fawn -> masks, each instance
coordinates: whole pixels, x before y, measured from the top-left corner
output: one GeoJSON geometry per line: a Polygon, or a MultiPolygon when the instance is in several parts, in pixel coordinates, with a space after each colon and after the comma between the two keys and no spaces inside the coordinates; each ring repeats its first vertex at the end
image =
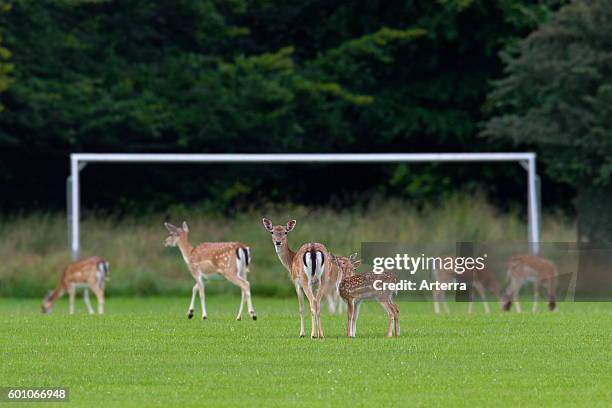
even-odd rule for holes
{"type": "Polygon", "coordinates": [[[387,333],[387,337],[400,336],[399,309],[397,305],[392,301],[393,292],[389,290],[376,290],[374,284],[377,280],[381,283],[396,283],[396,276],[391,272],[384,272],[380,274],[372,272],[367,272],[359,274],[355,274],[355,269],[361,265],[361,260],[357,260],[357,255],[356,253],[346,257],[332,255],[332,259],[338,266],[342,273],[342,279],[339,286],[339,290],[340,296],[344,299],[347,304],[348,313],[347,328],[347,335],[354,338],[356,334],[356,323],[358,318],[361,301],[365,299],[376,299],[389,315],[389,324],[387,333]]]}

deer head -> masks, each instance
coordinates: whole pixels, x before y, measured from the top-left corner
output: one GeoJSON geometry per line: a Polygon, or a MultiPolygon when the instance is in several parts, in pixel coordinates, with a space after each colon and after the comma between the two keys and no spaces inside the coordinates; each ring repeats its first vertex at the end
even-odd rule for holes
{"type": "Polygon", "coordinates": [[[272,241],[277,251],[278,252],[282,246],[287,244],[287,237],[289,232],[293,230],[296,224],[296,220],[291,220],[285,225],[280,225],[274,226],[271,220],[263,217],[262,222],[264,227],[267,231],[271,233],[272,241]]]}
{"type": "Polygon", "coordinates": [[[332,255],[332,260],[340,269],[342,273],[342,277],[347,277],[355,275],[355,270],[362,264],[362,260],[357,260],[358,254],[354,253],[348,257],[332,255]]]}
{"type": "Polygon", "coordinates": [[[189,232],[189,228],[186,222],[184,221],[181,228],[175,226],[169,223],[164,223],[165,226],[169,233],[169,235],[164,242],[164,246],[169,247],[176,247],[181,239],[187,239],[188,234],[189,232]]]}
{"type": "Polygon", "coordinates": [[[41,306],[41,310],[43,314],[48,314],[52,312],[53,308],[53,303],[51,299],[51,296],[53,292],[51,289],[46,295],[43,301],[41,306]]]}

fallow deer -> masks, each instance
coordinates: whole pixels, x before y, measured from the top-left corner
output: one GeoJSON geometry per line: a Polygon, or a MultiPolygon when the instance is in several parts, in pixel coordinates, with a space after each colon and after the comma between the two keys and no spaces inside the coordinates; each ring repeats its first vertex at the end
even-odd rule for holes
{"type": "MultiPolygon", "coordinates": [[[[490,314],[490,308],[486,298],[486,289],[488,289],[495,295],[498,300],[502,300],[499,287],[495,278],[488,268],[479,269],[466,269],[460,276],[451,268],[444,268],[443,264],[442,267],[433,269],[433,276],[436,281],[443,283],[449,283],[454,282],[459,278],[468,285],[471,285],[470,298],[468,306],[468,313],[472,312],[473,306],[474,290],[479,293],[485,312],[490,314]]],[[[441,302],[447,314],[449,310],[444,291],[434,289],[432,292],[434,307],[434,313],[440,314],[440,304],[441,302]]]]}
{"type": "Polygon", "coordinates": [[[357,254],[356,253],[346,257],[332,255],[333,261],[337,264],[341,271],[343,277],[339,286],[339,290],[340,296],[344,299],[347,304],[348,315],[347,320],[347,335],[354,338],[356,334],[356,325],[362,300],[367,299],[374,299],[378,301],[388,314],[389,318],[389,324],[387,333],[387,337],[400,336],[399,307],[392,301],[393,291],[386,289],[384,284],[395,283],[396,279],[395,274],[391,272],[384,272],[380,274],[372,272],[367,272],[359,274],[355,274],[355,270],[361,265],[361,260],[357,260],[357,254]],[[378,285],[379,291],[374,283],[380,281],[378,285]]]}
{"type": "Polygon", "coordinates": [[[216,272],[241,289],[241,301],[236,320],[241,320],[244,304],[247,304],[249,314],[253,320],[257,319],[256,313],[253,307],[251,298],[250,285],[247,279],[251,257],[249,247],[239,242],[212,242],[202,243],[194,247],[188,241],[189,227],[184,221],[181,228],[168,223],[164,223],[170,235],[166,239],[164,243],[166,247],[178,247],[185,262],[195,281],[192,291],[192,296],[187,316],[190,320],[194,315],[194,304],[197,293],[199,293],[202,311],[202,320],[207,319],[205,300],[205,289],[204,278],[216,272]]]}
{"type": "Polygon", "coordinates": [[[323,337],[323,330],[320,318],[320,304],[322,296],[332,290],[331,286],[335,287],[340,278],[336,273],[334,282],[332,275],[333,266],[329,252],[323,244],[317,243],[307,243],[303,245],[295,252],[290,249],[288,243],[288,233],[293,230],[296,224],[295,220],[290,221],[285,225],[274,226],[271,220],[263,217],[262,221],[264,228],[270,233],[278,257],[283,266],[288,270],[291,280],[294,285],[298,299],[300,316],[300,337],[304,337],[304,294],[308,298],[311,312],[311,338],[323,337]],[[316,294],[313,290],[313,285],[318,283],[316,294]]]}
{"type": "Polygon", "coordinates": [[[556,285],[557,271],[554,263],[540,256],[525,255],[511,257],[508,263],[508,277],[510,281],[508,288],[504,296],[503,310],[509,311],[514,301],[517,312],[521,312],[520,304],[518,300],[518,296],[520,289],[525,282],[529,281],[533,282],[534,297],[532,311],[536,312],[538,308],[539,287],[542,283],[546,285],[548,294],[548,307],[550,311],[554,311],[556,306],[556,285]]]}
{"type": "Polygon", "coordinates": [[[41,308],[43,313],[50,313],[56,300],[62,296],[67,291],[69,295],[69,313],[73,315],[75,309],[74,304],[76,293],[76,288],[84,287],[84,300],[89,314],[93,314],[94,312],[89,299],[89,288],[96,294],[98,314],[103,314],[105,305],[104,292],[105,281],[109,273],[109,262],[102,258],[97,256],[93,256],[69,263],[65,268],[58,284],[56,288],[48,293],[43,300],[41,308]]]}

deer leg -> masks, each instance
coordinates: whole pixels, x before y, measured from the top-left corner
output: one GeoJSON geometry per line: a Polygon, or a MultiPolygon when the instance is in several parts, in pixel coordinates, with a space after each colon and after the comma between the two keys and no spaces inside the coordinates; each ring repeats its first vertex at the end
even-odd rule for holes
{"type": "Polygon", "coordinates": [[[387,334],[387,337],[391,337],[393,336],[394,324],[394,313],[391,306],[390,305],[388,300],[380,300],[379,302],[388,315],[389,322],[387,334]]]}
{"type": "Polygon", "coordinates": [[[347,301],[347,336],[350,337],[354,337],[352,334],[352,322],[354,311],[354,299],[350,299],[348,300],[347,301]]]}
{"type": "Polygon", "coordinates": [[[517,280],[515,280],[513,293],[513,297],[515,305],[515,308],[518,314],[522,312],[519,300],[520,289],[521,283],[517,280]]]}
{"type": "Polygon", "coordinates": [[[206,308],[205,301],[205,287],[201,273],[198,277],[197,282],[200,297],[202,312],[202,320],[206,320],[207,318],[206,308]]]}
{"type": "Polygon", "coordinates": [[[300,286],[296,282],[295,286],[296,292],[298,299],[299,306],[300,320],[300,337],[304,337],[304,295],[302,290],[300,286]]]}
{"type": "Polygon", "coordinates": [[[68,285],[69,303],[69,314],[74,314],[75,310],[75,298],[76,290],[74,284],[70,284],[68,285]]]}
{"type": "Polygon", "coordinates": [[[446,298],[444,291],[436,290],[434,290],[434,298],[435,300],[434,305],[434,309],[435,313],[440,313],[440,304],[442,304],[444,309],[445,313],[450,313],[449,310],[446,298]]]}
{"type": "Polygon", "coordinates": [[[534,298],[533,299],[532,312],[535,313],[538,311],[539,291],[539,284],[537,280],[533,282],[533,287],[534,295],[533,293],[534,298]]]}
{"type": "Polygon", "coordinates": [[[311,338],[316,338],[317,335],[316,300],[309,285],[306,286],[302,285],[302,289],[308,300],[310,308],[311,314],[311,338]]]}
{"type": "Polygon", "coordinates": [[[317,309],[317,329],[318,337],[320,338],[324,338],[324,334],[323,330],[322,323],[320,315],[321,312],[320,299],[317,299],[317,305],[316,303],[317,309]]]}
{"type": "Polygon", "coordinates": [[[486,299],[486,295],[484,287],[481,282],[474,282],[474,287],[478,293],[483,303],[483,306],[485,310],[485,313],[490,313],[490,308],[488,303],[486,299]]]}
{"type": "Polygon", "coordinates": [[[195,299],[197,295],[198,291],[198,284],[196,279],[196,282],[193,287],[192,290],[192,297],[190,303],[190,304],[187,315],[188,318],[192,320],[194,313],[195,299]]]}
{"type": "Polygon", "coordinates": [[[241,291],[241,298],[240,305],[237,317],[236,318],[237,321],[241,320],[243,309],[243,308],[245,301],[245,296],[244,291],[241,291]]]}
{"type": "Polygon", "coordinates": [[[247,308],[249,314],[253,320],[257,320],[257,316],[252,303],[252,299],[250,289],[250,283],[245,279],[244,278],[245,291],[244,289],[245,296],[245,300],[247,304],[247,308]]]}
{"type": "Polygon", "coordinates": [[[474,294],[473,285],[472,283],[472,288],[469,292],[468,312],[468,314],[471,314],[473,312],[474,294]]]}
{"type": "Polygon", "coordinates": [[[510,278],[510,283],[506,292],[505,299],[506,297],[503,307],[504,310],[508,311],[512,308],[512,304],[514,301],[516,310],[520,313],[521,310],[520,305],[518,302],[518,296],[520,288],[522,282],[520,279],[513,277],[510,278]]]}
{"type": "Polygon", "coordinates": [[[357,336],[356,335],[356,324],[359,314],[360,310],[361,300],[356,300],[354,310],[352,324],[352,329],[353,337],[357,336]]]}
{"type": "Polygon", "coordinates": [[[396,337],[399,337],[400,336],[400,332],[399,313],[399,307],[395,304],[394,304],[392,300],[390,301],[394,309],[394,315],[395,329],[395,333],[396,337]]]}
{"type": "Polygon", "coordinates": [[[255,311],[252,302],[251,294],[250,289],[250,284],[246,279],[242,279],[241,288],[242,289],[244,298],[247,305],[248,312],[251,317],[253,320],[257,320],[256,312],[255,311]]]}
{"type": "Polygon", "coordinates": [[[439,294],[438,291],[434,290],[433,290],[432,293],[434,309],[435,314],[440,314],[439,294]]]}
{"type": "Polygon", "coordinates": [[[230,275],[226,277],[229,281],[237,286],[241,289],[241,304],[239,312],[235,320],[240,320],[242,312],[243,307],[243,303],[246,303],[249,315],[251,316],[253,320],[257,319],[256,313],[253,307],[251,298],[250,287],[250,283],[245,279],[237,275],[230,275]]]}
{"type": "MultiPolygon", "coordinates": [[[[315,297],[316,301],[317,321],[317,333],[318,337],[322,338],[324,337],[324,333],[321,318],[321,305],[323,293],[331,293],[330,291],[331,287],[327,281],[324,281],[325,283],[322,282],[319,288],[315,297]]],[[[333,303],[333,298],[332,301],[333,303]]]]}
{"type": "Polygon", "coordinates": [[[89,314],[93,314],[94,312],[94,311],[91,304],[89,294],[89,290],[88,288],[84,288],[83,296],[84,302],[87,308],[89,314]]]}
{"type": "Polygon", "coordinates": [[[95,286],[91,288],[95,295],[97,300],[97,304],[98,314],[103,314],[104,312],[105,299],[104,298],[104,290],[96,286],[95,286]]]}

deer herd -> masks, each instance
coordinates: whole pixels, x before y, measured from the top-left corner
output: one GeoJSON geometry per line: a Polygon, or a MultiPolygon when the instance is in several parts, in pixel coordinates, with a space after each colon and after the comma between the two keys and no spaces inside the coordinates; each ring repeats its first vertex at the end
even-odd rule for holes
{"type": "MultiPolygon", "coordinates": [[[[323,338],[324,334],[321,318],[321,302],[326,300],[330,312],[342,311],[343,303],[347,308],[347,337],[355,337],[361,301],[367,299],[376,300],[387,313],[389,321],[387,337],[400,336],[399,308],[393,300],[395,293],[389,290],[375,290],[374,280],[389,283],[397,282],[393,272],[376,273],[372,272],[356,273],[361,264],[356,253],[349,256],[333,255],[324,244],[316,242],[305,243],[295,251],[290,248],[287,235],[296,227],[296,221],[292,220],[283,225],[274,225],[270,219],[262,218],[262,225],[271,236],[273,246],[280,262],[288,272],[298,299],[300,319],[299,337],[304,337],[304,295],[307,299],[311,317],[311,338],[323,338]]],[[[189,319],[193,318],[196,296],[200,298],[202,319],[207,319],[205,296],[205,281],[210,274],[218,274],[240,288],[241,298],[236,320],[241,320],[245,304],[249,315],[254,321],[258,318],[253,306],[248,275],[251,262],[251,249],[241,242],[206,242],[193,246],[188,240],[189,228],[185,221],[181,228],[164,222],[169,235],[164,242],[165,247],[177,247],[194,280],[191,300],[186,314],[189,319]]],[[[468,312],[472,311],[473,295],[476,291],[481,298],[485,312],[491,312],[486,299],[486,289],[490,290],[498,299],[503,310],[509,311],[514,303],[517,312],[521,311],[518,295],[520,288],[527,282],[533,283],[533,312],[537,312],[540,286],[546,286],[549,310],[555,310],[557,273],[554,263],[540,256],[528,255],[510,257],[507,266],[507,278],[509,283],[505,292],[501,291],[492,273],[487,269],[467,271],[459,278],[471,285],[468,312]]],[[[45,296],[41,307],[43,313],[50,313],[56,300],[67,292],[69,296],[69,312],[73,315],[76,289],[83,288],[84,301],[90,314],[94,313],[89,298],[89,289],[96,295],[98,314],[104,313],[104,287],[109,275],[110,264],[105,258],[91,256],[71,263],[67,265],[56,287],[45,296]]],[[[433,278],[440,282],[455,282],[459,277],[454,270],[433,269],[433,278]]],[[[445,313],[449,312],[443,291],[432,290],[435,313],[440,313],[442,303],[445,313]]]]}

